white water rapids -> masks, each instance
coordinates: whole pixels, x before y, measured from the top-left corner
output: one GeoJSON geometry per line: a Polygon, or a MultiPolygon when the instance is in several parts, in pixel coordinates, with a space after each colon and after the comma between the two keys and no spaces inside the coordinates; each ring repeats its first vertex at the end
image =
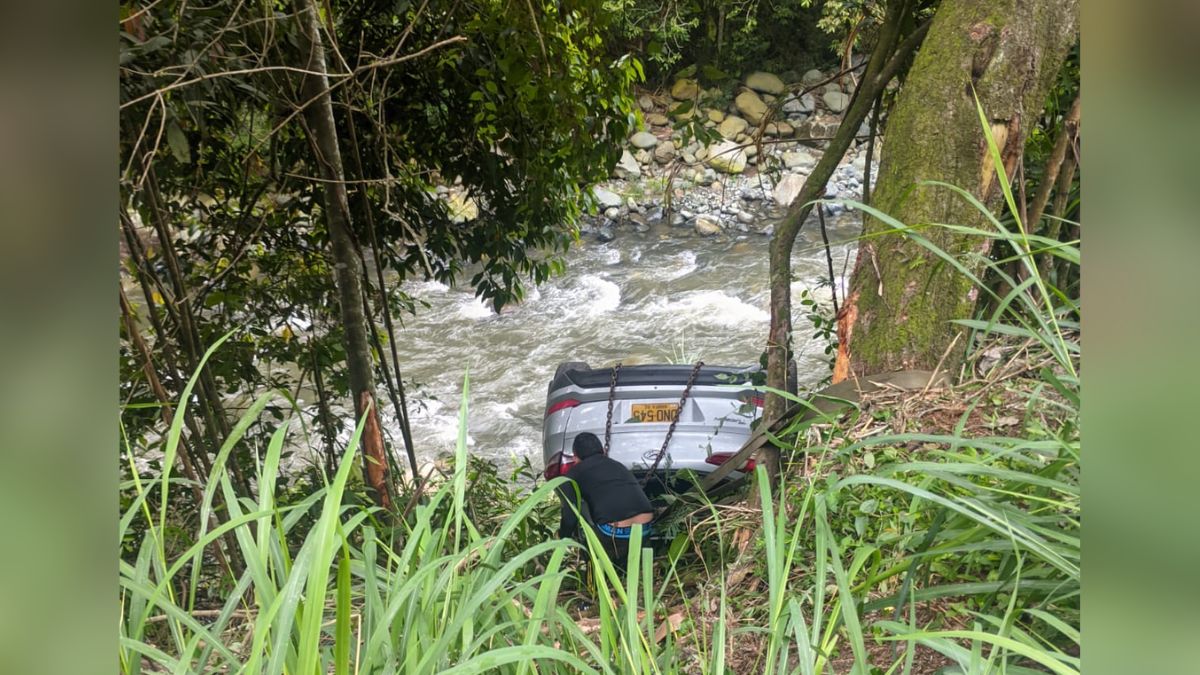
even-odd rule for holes
{"type": "MultiPolygon", "coordinates": [[[[495,313],[467,288],[452,288],[433,282],[406,282],[403,290],[431,305],[404,319],[397,336],[400,364],[408,389],[412,430],[419,458],[424,462],[454,448],[463,374],[470,371],[468,445],[472,452],[506,465],[524,455],[540,465],[541,427],[547,386],[559,362],[573,360],[604,368],[614,363],[693,362],[699,358],[712,365],[749,365],[757,362],[764,348],[768,325],[767,237],[756,234],[739,235],[725,240],[701,239],[689,229],[663,226],[642,234],[624,230],[613,242],[600,243],[587,236],[566,255],[567,272],[538,288],[529,288],[524,302],[495,313]]],[[[811,339],[813,331],[798,300],[804,288],[828,305],[827,267],[818,227],[809,222],[795,244],[793,294],[797,360],[801,387],[828,376],[824,346],[811,339]]],[[[844,243],[859,233],[859,215],[842,214],[828,219],[839,299],[853,264],[853,245],[844,243]]],[[[403,452],[392,408],[381,395],[385,423],[399,451],[403,452]]],[[[342,438],[350,436],[349,416],[342,416],[347,422],[342,438]]]]}

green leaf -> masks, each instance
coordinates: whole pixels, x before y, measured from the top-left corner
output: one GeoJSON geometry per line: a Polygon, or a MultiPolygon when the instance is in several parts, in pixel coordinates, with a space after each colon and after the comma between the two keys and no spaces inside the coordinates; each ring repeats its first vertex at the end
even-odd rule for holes
{"type": "Polygon", "coordinates": [[[190,162],[190,151],[188,141],[183,131],[175,120],[171,120],[168,125],[166,134],[167,138],[168,146],[173,157],[180,163],[185,164],[190,162]]]}

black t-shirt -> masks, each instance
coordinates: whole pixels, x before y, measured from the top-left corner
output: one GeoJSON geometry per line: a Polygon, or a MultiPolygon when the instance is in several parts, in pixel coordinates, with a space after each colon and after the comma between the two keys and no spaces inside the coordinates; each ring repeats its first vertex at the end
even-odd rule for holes
{"type": "MultiPolygon", "coordinates": [[[[653,512],[653,507],[631,471],[619,462],[603,455],[593,455],[572,467],[565,476],[575,481],[579,488],[579,493],[589,510],[592,521],[596,524],[613,523],[644,513],[653,512]]],[[[561,516],[560,537],[570,537],[575,533],[578,523],[575,513],[569,505],[575,498],[575,490],[568,484],[560,488],[560,495],[564,497],[561,516]]]]}

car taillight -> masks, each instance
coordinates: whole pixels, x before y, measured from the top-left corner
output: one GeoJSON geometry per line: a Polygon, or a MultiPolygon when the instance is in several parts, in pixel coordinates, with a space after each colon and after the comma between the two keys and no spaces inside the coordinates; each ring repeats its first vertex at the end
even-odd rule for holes
{"type": "Polygon", "coordinates": [[[548,407],[545,413],[545,417],[548,417],[552,414],[560,410],[576,407],[582,403],[580,401],[573,399],[566,399],[548,407]]]}
{"type": "MultiPolygon", "coordinates": [[[[705,461],[710,464],[720,466],[730,459],[734,457],[736,453],[715,453],[708,456],[705,461]]],[[[747,460],[745,464],[738,470],[742,472],[749,472],[754,470],[756,466],[756,461],[752,458],[747,460]]]]}
{"type": "Polygon", "coordinates": [[[765,399],[763,395],[758,394],[754,394],[749,398],[749,402],[756,407],[760,408],[764,407],[765,399]]]}
{"type": "Polygon", "coordinates": [[[554,454],[544,470],[543,475],[547,481],[559,476],[564,475],[578,462],[573,456],[564,457],[560,451],[554,454]]]}

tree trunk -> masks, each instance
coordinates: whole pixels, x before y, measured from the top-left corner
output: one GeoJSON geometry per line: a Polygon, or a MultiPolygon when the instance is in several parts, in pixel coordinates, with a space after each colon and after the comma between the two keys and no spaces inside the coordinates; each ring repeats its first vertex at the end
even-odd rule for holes
{"type": "MultiPolygon", "coordinates": [[[[918,27],[903,43],[899,42],[901,27],[910,12],[911,3],[906,0],[890,0],[884,26],[861,81],[834,137],[809,176],[778,227],[769,247],[770,325],[767,346],[767,385],[785,392],[788,388],[787,364],[791,356],[791,257],[795,241],[804,222],[813,210],[812,201],[824,196],[825,186],[853,141],[855,133],[870,112],[879,93],[896,73],[905,57],[921,42],[926,26],[918,27]]],[[[763,416],[768,424],[779,418],[787,407],[787,401],[780,396],[767,394],[763,416]]],[[[778,449],[768,443],[760,457],[772,479],[777,475],[779,464],[778,449]]]]}
{"type": "Polygon", "coordinates": [[[302,101],[307,129],[316,152],[320,174],[323,180],[324,213],[331,245],[335,280],[339,295],[340,313],[345,335],[350,389],[358,420],[366,417],[361,443],[367,482],[377,502],[386,509],[391,510],[387,455],[383,445],[374,390],[372,359],[367,337],[367,317],[363,311],[363,298],[360,280],[361,269],[352,233],[344,175],[332,105],[318,14],[312,0],[295,0],[294,4],[299,21],[302,53],[306,55],[305,70],[311,73],[303,78],[302,101]]]}
{"type": "MultiPolygon", "coordinates": [[[[1076,0],[943,0],[892,113],[883,147],[879,179],[873,197],[875,207],[908,225],[947,223],[986,228],[986,216],[946,188],[913,184],[934,179],[959,186],[994,208],[1002,195],[981,127],[974,96],[980,99],[1009,177],[1020,161],[1024,144],[1077,31],[1078,7],[1076,0]]],[[[965,340],[952,350],[958,330],[950,320],[971,317],[978,292],[971,281],[910,239],[898,234],[880,234],[890,228],[874,217],[868,222],[852,278],[850,296],[857,296],[857,320],[849,348],[852,370],[859,375],[906,369],[933,369],[940,364],[948,372],[955,372],[965,352],[965,340]]],[[[989,241],[930,226],[921,233],[947,253],[960,258],[972,250],[986,256],[989,241]]]]}

